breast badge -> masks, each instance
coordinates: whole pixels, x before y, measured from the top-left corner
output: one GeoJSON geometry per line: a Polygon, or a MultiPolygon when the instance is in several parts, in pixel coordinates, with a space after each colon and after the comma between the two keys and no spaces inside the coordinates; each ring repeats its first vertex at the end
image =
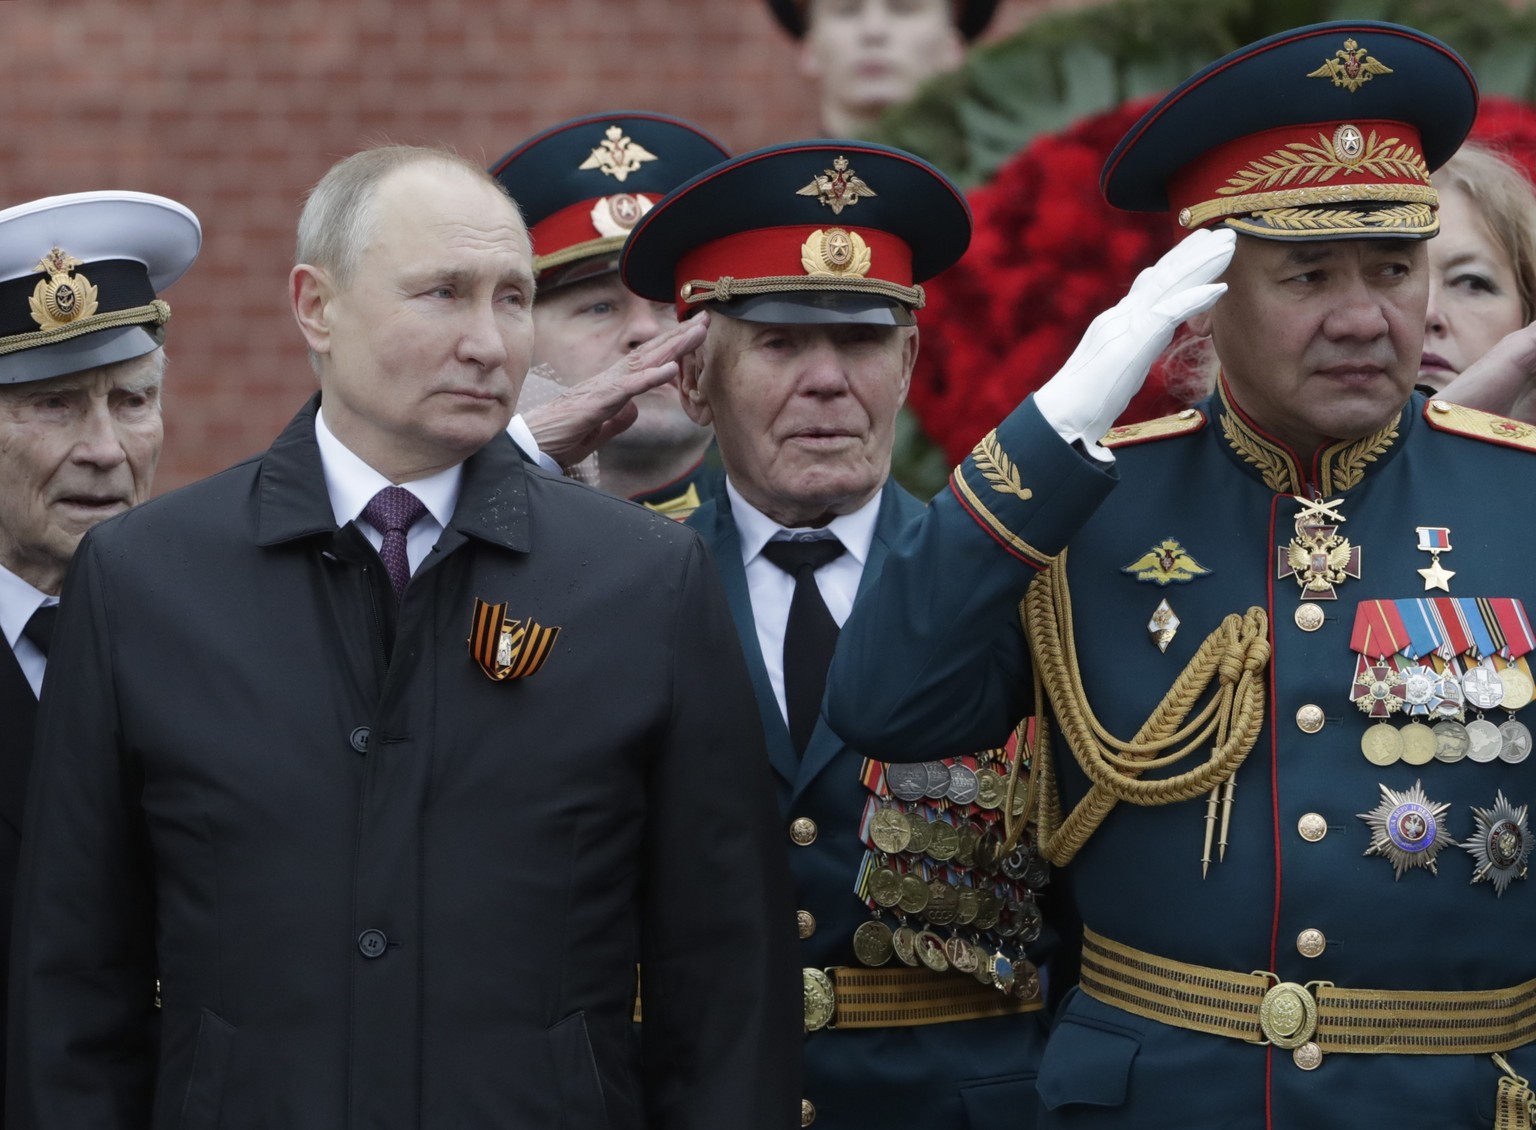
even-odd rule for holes
{"type": "Polygon", "coordinates": [[[1342,503],[1298,498],[1302,508],[1295,518],[1295,534],[1289,544],[1278,548],[1278,579],[1294,577],[1308,600],[1337,600],[1336,586],[1348,579],[1359,579],[1361,575],[1361,550],[1336,532],[1345,519],[1337,510],[1342,503]]]}
{"type": "Polygon", "coordinates": [[[561,631],[559,626],[547,628],[530,619],[526,621],[505,618],[507,603],[491,604],[476,598],[473,605],[472,625],[468,643],[470,656],[489,678],[497,682],[513,679],[528,678],[538,673],[550,656],[561,631]]]}
{"type": "Polygon", "coordinates": [[[1499,790],[1492,808],[1473,808],[1475,827],[1473,836],[1459,845],[1473,856],[1477,864],[1471,882],[1475,884],[1486,880],[1494,885],[1496,896],[1501,897],[1513,879],[1526,879],[1527,863],[1531,848],[1531,837],[1527,817],[1528,805],[1514,807],[1499,790]]]}
{"type": "Polygon", "coordinates": [[[1444,818],[1450,804],[1432,802],[1423,791],[1421,783],[1416,781],[1412,788],[1401,792],[1380,784],[1382,801],[1373,811],[1356,815],[1366,822],[1371,832],[1371,843],[1363,855],[1384,857],[1392,864],[1396,880],[1411,868],[1424,868],[1437,875],[1436,856],[1454,842],[1447,831],[1444,818]]]}

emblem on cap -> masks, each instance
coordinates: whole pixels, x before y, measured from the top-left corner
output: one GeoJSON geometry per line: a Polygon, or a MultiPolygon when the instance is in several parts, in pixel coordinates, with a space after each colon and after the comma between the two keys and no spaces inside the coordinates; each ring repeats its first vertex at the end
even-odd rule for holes
{"type": "Polygon", "coordinates": [[[1475,830],[1471,838],[1459,845],[1473,855],[1477,865],[1470,880],[1474,883],[1486,880],[1493,882],[1497,896],[1501,896],[1514,878],[1524,879],[1527,874],[1527,862],[1531,849],[1531,836],[1527,818],[1528,806],[1515,807],[1498,791],[1494,806],[1489,809],[1473,807],[1475,830]]]}
{"type": "Polygon", "coordinates": [[[858,233],[839,228],[813,230],[801,247],[802,265],[809,276],[847,276],[866,277],[871,268],[872,253],[866,242],[858,233]]]}
{"type": "Polygon", "coordinates": [[[1420,782],[1416,781],[1413,788],[1400,792],[1379,784],[1382,802],[1369,813],[1356,814],[1370,826],[1372,840],[1364,855],[1380,855],[1391,861],[1397,880],[1410,868],[1422,867],[1437,875],[1436,857],[1441,850],[1453,843],[1444,826],[1444,816],[1451,805],[1429,801],[1420,782]]]}
{"type": "Polygon", "coordinates": [[[820,203],[831,208],[834,215],[840,214],[844,207],[853,206],[861,197],[873,197],[878,194],[850,167],[850,163],[845,156],[840,155],[833,161],[833,167],[814,177],[810,183],[797,190],[797,194],[816,197],[820,203]]]}
{"type": "Polygon", "coordinates": [[[624,134],[618,125],[606,128],[604,139],[578,168],[582,170],[598,170],[622,183],[630,173],[637,171],[644,162],[656,160],[656,156],[624,134]]]}
{"type": "Polygon", "coordinates": [[[1328,78],[1334,85],[1353,92],[1376,76],[1393,73],[1392,69],[1383,64],[1358,45],[1354,39],[1345,39],[1344,47],[1336,51],[1334,57],[1326,60],[1318,69],[1308,74],[1308,78],[1328,78]]]}
{"type": "Polygon", "coordinates": [[[32,319],[44,330],[52,330],[91,316],[96,312],[98,303],[97,288],[83,275],[74,271],[84,263],[55,246],[36,264],[36,270],[50,276],[37,284],[29,300],[32,319]]]}
{"type": "Polygon", "coordinates": [[[644,195],[617,194],[598,199],[591,210],[590,216],[593,227],[601,236],[612,238],[624,238],[643,215],[651,209],[653,202],[644,195]]]}

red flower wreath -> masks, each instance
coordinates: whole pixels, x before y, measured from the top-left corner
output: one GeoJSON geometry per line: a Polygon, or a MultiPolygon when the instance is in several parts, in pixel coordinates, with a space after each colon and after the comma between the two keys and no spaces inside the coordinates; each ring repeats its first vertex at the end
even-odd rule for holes
{"type": "MultiPolygon", "coordinates": [[[[928,283],[928,304],[920,315],[921,345],[909,399],[927,435],[957,463],[987,431],[1063,365],[1094,316],[1118,302],[1138,273],[1174,244],[1180,233],[1167,215],[1120,212],[1105,204],[1097,190],[1099,172],[1110,151],[1150,104],[1151,98],[1083,119],[1061,134],[1039,136],[998,171],[994,180],[970,194],[976,229],[969,251],[953,268],[928,283]]],[[[1528,169],[1536,173],[1536,108],[1509,98],[1485,97],[1473,135],[1502,148],[1528,169]]],[[[1178,410],[1187,403],[1158,365],[1120,420],[1140,420],[1178,410]]]]}

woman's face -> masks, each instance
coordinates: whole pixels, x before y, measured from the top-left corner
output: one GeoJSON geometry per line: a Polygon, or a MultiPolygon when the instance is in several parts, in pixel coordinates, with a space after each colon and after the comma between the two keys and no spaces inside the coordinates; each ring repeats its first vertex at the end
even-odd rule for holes
{"type": "Polygon", "coordinates": [[[1439,389],[1483,355],[1504,336],[1526,324],[1510,255],[1492,234],[1477,205],[1462,190],[1450,186],[1439,188],[1441,232],[1429,242],[1430,281],[1423,357],[1420,366],[1419,382],[1439,389]]]}

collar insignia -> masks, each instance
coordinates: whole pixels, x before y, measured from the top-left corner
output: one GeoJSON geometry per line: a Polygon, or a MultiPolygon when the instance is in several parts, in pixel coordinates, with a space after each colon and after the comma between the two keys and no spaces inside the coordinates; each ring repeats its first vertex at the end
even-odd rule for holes
{"type": "Polygon", "coordinates": [[[1142,556],[1121,569],[1122,573],[1133,575],[1137,581],[1150,582],[1163,586],[1175,583],[1187,583],[1197,577],[1210,574],[1211,570],[1199,564],[1176,539],[1169,538],[1163,540],[1142,556]]]}
{"type": "Polygon", "coordinates": [[[1331,80],[1334,85],[1345,89],[1352,93],[1376,76],[1393,73],[1392,69],[1383,64],[1358,45],[1354,39],[1345,39],[1343,48],[1335,52],[1334,57],[1326,60],[1318,69],[1308,74],[1308,78],[1325,78],[1331,80]]]}
{"type": "Polygon", "coordinates": [[[546,628],[532,620],[524,621],[505,618],[506,603],[492,605],[477,598],[474,602],[471,633],[468,642],[470,655],[488,677],[497,682],[530,677],[537,673],[547,660],[561,631],[560,627],[546,628]]]}
{"type": "Polygon", "coordinates": [[[83,275],[74,271],[84,263],[55,246],[37,264],[35,269],[50,276],[39,281],[29,300],[32,319],[44,330],[56,329],[92,315],[96,312],[98,304],[97,288],[83,275]]]}
{"type": "Polygon", "coordinates": [[[820,203],[831,208],[834,215],[840,214],[844,207],[853,206],[861,197],[873,197],[878,194],[852,170],[847,158],[840,155],[834,160],[832,169],[826,169],[805,186],[797,190],[797,194],[817,197],[820,203]]]}
{"type": "Polygon", "coordinates": [[[616,125],[607,128],[604,139],[590,154],[578,168],[583,171],[595,169],[622,183],[630,173],[637,171],[644,162],[656,160],[656,156],[625,135],[620,127],[616,125]]]}

